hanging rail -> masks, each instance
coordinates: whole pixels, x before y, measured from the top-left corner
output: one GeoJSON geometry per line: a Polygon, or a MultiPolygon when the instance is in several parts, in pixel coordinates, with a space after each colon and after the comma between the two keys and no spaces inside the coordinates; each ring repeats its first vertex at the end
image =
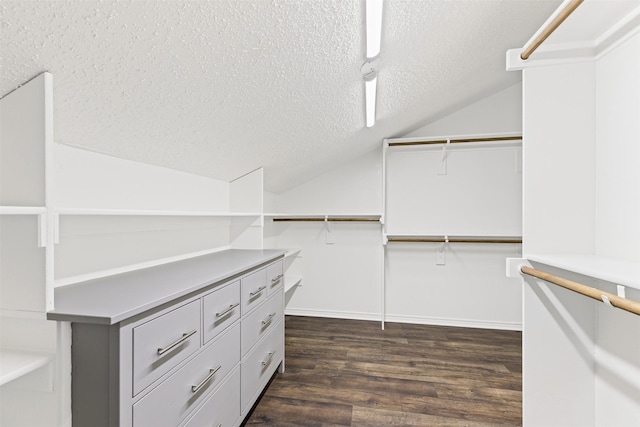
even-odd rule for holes
{"type": "Polygon", "coordinates": [[[595,288],[557,276],[526,266],[522,266],[520,270],[524,274],[549,282],[605,303],[640,316],[640,302],[621,297],[617,295],[595,288]]]}
{"type": "Polygon", "coordinates": [[[387,242],[408,242],[412,243],[417,242],[450,243],[522,243],[522,238],[505,238],[483,237],[452,237],[430,236],[387,236],[387,242]]]}
{"type": "Polygon", "coordinates": [[[527,60],[531,55],[567,18],[584,0],[566,0],[554,13],[547,21],[544,26],[538,30],[525,46],[520,56],[521,60],[527,60]]]}
{"type": "Polygon", "coordinates": [[[438,144],[457,143],[472,143],[479,142],[510,141],[521,140],[523,136],[517,135],[512,136],[494,137],[463,138],[445,139],[417,141],[393,142],[388,142],[389,147],[398,146],[428,145],[438,144]]]}

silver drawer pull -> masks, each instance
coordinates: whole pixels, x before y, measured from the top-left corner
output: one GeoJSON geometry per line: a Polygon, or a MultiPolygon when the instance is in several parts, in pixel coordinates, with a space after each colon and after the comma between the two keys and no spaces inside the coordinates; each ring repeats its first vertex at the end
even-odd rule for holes
{"type": "Polygon", "coordinates": [[[269,314],[266,320],[262,320],[262,325],[265,326],[271,322],[276,314],[276,312],[269,314]]]}
{"type": "Polygon", "coordinates": [[[269,352],[268,355],[268,357],[263,361],[261,363],[263,367],[269,364],[275,353],[276,352],[269,352]]]}
{"type": "Polygon", "coordinates": [[[250,293],[250,297],[253,297],[263,292],[266,288],[266,286],[261,286],[263,287],[259,287],[256,291],[250,293]]]}
{"type": "Polygon", "coordinates": [[[235,303],[235,304],[230,305],[227,309],[221,312],[217,313],[216,312],[216,317],[221,318],[219,317],[223,317],[229,313],[234,309],[239,306],[239,303],[235,303]]]}
{"type": "Polygon", "coordinates": [[[271,280],[272,284],[276,283],[277,282],[281,279],[283,278],[283,274],[280,274],[271,280]]]}
{"type": "Polygon", "coordinates": [[[198,384],[191,387],[193,393],[197,393],[205,384],[211,380],[216,373],[221,367],[221,365],[220,365],[215,368],[211,369],[210,370],[209,374],[198,384]]]}
{"type": "Polygon", "coordinates": [[[161,355],[171,350],[179,345],[185,341],[190,337],[196,333],[198,331],[195,329],[189,332],[183,333],[183,336],[171,344],[164,348],[158,348],[157,351],[157,355],[161,355]]]}

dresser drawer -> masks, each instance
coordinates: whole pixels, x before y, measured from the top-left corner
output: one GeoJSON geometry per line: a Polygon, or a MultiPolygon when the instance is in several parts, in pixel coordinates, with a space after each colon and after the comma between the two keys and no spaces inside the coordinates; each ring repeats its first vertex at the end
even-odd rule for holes
{"type": "Polygon", "coordinates": [[[241,369],[241,400],[243,412],[247,410],[267,382],[282,359],[284,355],[284,347],[283,320],[280,320],[276,325],[267,335],[249,354],[242,364],[241,369]]]}
{"type": "Polygon", "coordinates": [[[204,343],[208,342],[218,334],[239,319],[241,310],[240,305],[240,281],[236,281],[225,287],[215,291],[207,295],[203,298],[203,329],[204,343]]]}
{"type": "Polygon", "coordinates": [[[268,290],[268,294],[275,292],[283,287],[284,280],[283,267],[283,261],[277,261],[267,267],[267,276],[268,290]]]}
{"type": "Polygon", "coordinates": [[[242,320],[242,331],[241,335],[242,349],[241,354],[244,356],[259,339],[276,324],[282,318],[283,312],[283,299],[282,290],[270,296],[268,300],[249,315],[242,320]]]}
{"type": "Polygon", "coordinates": [[[240,369],[238,367],[216,392],[212,395],[196,413],[183,427],[234,427],[240,416],[240,369]]]}
{"type": "Polygon", "coordinates": [[[133,329],[133,395],[137,394],[200,348],[201,330],[200,301],[193,301],[149,321],[133,329]]]}
{"type": "Polygon", "coordinates": [[[240,360],[240,325],[236,325],[222,334],[187,364],[173,374],[147,395],[133,405],[133,423],[135,427],[158,426],[176,426],[189,415],[190,411],[221,383],[225,376],[237,366],[240,360]]]}
{"type": "Polygon", "coordinates": [[[247,313],[266,299],[267,291],[267,273],[266,268],[256,271],[256,272],[246,276],[241,279],[242,297],[242,313],[243,315],[247,313]]]}

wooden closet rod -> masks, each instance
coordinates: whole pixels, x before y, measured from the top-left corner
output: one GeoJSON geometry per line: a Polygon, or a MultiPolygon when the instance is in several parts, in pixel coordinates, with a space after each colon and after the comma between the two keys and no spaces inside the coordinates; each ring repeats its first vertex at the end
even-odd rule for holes
{"type": "MultiPolygon", "coordinates": [[[[326,221],[335,222],[380,222],[379,218],[361,217],[330,217],[326,219],[326,221]]],[[[273,218],[273,222],[286,222],[284,221],[293,222],[297,221],[306,222],[324,222],[325,218],[317,217],[291,217],[289,218],[273,218]]]]}
{"type": "Polygon", "coordinates": [[[522,60],[527,60],[531,55],[567,18],[584,0],[569,0],[564,2],[549,19],[544,27],[539,30],[525,46],[520,56],[522,60]]]}
{"type": "Polygon", "coordinates": [[[498,141],[504,141],[521,140],[523,136],[519,136],[492,137],[465,138],[436,140],[420,141],[394,142],[389,142],[389,147],[396,146],[428,145],[436,144],[457,143],[487,142],[498,141]]]}
{"type": "Polygon", "coordinates": [[[452,243],[522,243],[522,239],[485,238],[463,238],[449,237],[447,240],[443,237],[428,237],[430,236],[420,237],[388,236],[387,241],[390,242],[428,242],[443,243],[447,242],[452,243]]]}
{"type": "Polygon", "coordinates": [[[637,315],[640,315],[640,302],[621,297],[617,295],[595,288],[538,270],[527,266],[523,266],[520,271],[524,274],[538,278],[592,298],[601,302],[605,302],[603,296],[607,298],[611,305],[637,315]]]}

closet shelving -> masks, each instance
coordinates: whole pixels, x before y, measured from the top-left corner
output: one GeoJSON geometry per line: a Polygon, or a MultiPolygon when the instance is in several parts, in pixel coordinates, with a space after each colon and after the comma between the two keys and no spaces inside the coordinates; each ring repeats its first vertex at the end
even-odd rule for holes
{"type": "Polygon", "coordinates": [[[637,338],[640,333],[640,318],[521,271],[528,264],[538,271],[636,301],[640,300],[640,188],[638,137],[640,54],[640,8],[636,2],[602,2],[586,0],[527,61],[521,59],[522,49],[512,49],[507,54],[507,70],[523,72],[524,179],[523,184],[523,257],[507,262],[509,274],[522,279],[524,324],[523,347],[523,420],[526,425],[636,426],[640,417],[640,349],[637,338]]]}
{"type": "Polygon", "coordinates": [[[383,192],[383,217],[382,238],[384,261],[382,266],[381,313],[383,329],[385,320],[403,319],[410,316],[419,321],[472,325],[482,321],[488,327],[516,328],[520,322],[510,309],[494,308],[472,311],[448,306],[447,311],[427,301],[455,292],[472,294],[479,288],[468,284],[477,282],[489,292],[502,292],[509,282],[499,275],[504,257],[521,254],[521,206],[522,135],[518,132],[497,132],[466,135],[455,135],[385,139],[382,144],[383,192]],[[411,294],[428,302],[422,306],[418,306],[405,296],[411,294]],[[484,277],[476,281],[473,277],[476,271],[481,271],[484,277]],[[435,256],[435,262],[424,263],[425,256],[435,256]],[[445,253],[450,251],[454,254],[447,263],[445,253]],[[407,269],[418,273],[406,273],[407,269]]]}
{"type": "Polygon", "coordinates": [[[284,257],[284,275],[285,273],[284,282],[284,288],[286,293],[298,286],[300,286],[302,282],[302,276],[295,273],[295,268],[291,268],[295,262],[297,258],[301,258],[301,249],[295,248],[286,249],[284,257]]]}
{"type": "MultiPolygon", "coordinates": [[[[50,161],[53,129],[52,122],[52,76],[44,72],[0,100],[1,120],[0,128],[1,164],[0,220],[2,229],[0,268],[0,284],[2,295],[0,314],[3,330],[0,351],[0,384],[3,395],[11,396],[15,393],[28,394],[30,403],[39,407],[55,407],[56,395],[52,387],[57,365],[56,330],[46,319],[46,310],[52,307],[53,250],[51,224],[52,215],[49,207],[50,189],[47,185],[48,172],[44,165],[50,161]]],[[[4,408],[10,419],[16,408],[4,408]]],[[[43,414],[57,417],[43,409],[43,414]]]]}

